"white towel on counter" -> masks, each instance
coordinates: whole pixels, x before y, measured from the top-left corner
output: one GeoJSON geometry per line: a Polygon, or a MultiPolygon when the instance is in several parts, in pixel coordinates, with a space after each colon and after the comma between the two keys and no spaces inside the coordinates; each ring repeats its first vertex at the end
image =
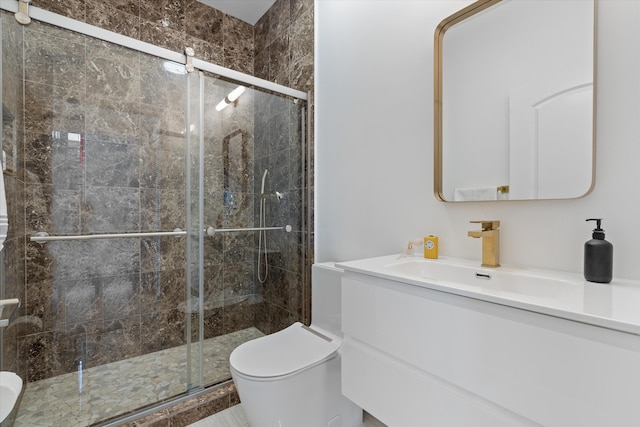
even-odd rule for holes
{"type": "Polygon", "coordinates": [[[456,188],[454,191],[454,201],[475,201],[494,200],[498,200],[498,195],[497,186],[490,187],[476,187],[456,188]]]}

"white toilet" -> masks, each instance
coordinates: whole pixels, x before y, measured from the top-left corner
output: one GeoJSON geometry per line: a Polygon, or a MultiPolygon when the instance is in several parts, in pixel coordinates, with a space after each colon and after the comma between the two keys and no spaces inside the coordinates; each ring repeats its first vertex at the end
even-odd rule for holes
{"type": "Polygon", "coordinates": [[[271,426],[278,427],[346,427],[359,426],[362,422],[362,410],[342,395],[340,382],[341,374],[340,349],[341,345],[341,282],[342,270],[335,267],[333,263],[312,265],[312,323],[310,328],[298,322],[279,332],[244,343],[234,350],[230,356],[231,372],[245,412],[251,427],[271,426]]]}

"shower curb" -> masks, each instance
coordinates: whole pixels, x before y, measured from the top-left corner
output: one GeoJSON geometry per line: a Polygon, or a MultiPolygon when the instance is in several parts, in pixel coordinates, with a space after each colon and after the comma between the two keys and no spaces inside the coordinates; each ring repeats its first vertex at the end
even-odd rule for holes
{"type": "Polygon", "coordinates": [[[178,401],[174,404],[152,413],[133,420],[129,419],[126,423],[120,424],[110,424],[125,427],[184,427],[189,425],[209,416],[222,411],[240,403],[239,397],[237,393],[235,385],[232,380],[230,380],[209,388],[191,397],[178,401]]]}

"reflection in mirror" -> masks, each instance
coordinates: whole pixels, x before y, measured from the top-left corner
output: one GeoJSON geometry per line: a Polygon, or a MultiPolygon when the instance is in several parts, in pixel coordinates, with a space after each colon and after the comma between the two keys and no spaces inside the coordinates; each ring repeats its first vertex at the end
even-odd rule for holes
{"type": "Polygon", "coordinates": [[[442,201],[552,199],[578,198],[589,193],[593,187],[594,139],[594,63],[595,0],[480,0],[442,21],[435,33],[435,194],[442,201]]]}

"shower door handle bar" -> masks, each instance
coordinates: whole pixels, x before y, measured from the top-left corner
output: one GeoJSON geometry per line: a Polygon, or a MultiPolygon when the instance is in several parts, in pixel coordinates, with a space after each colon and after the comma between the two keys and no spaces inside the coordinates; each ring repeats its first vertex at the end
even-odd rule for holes
{"type": "Polygon", "coordinates": [[[119,238],[153,237],[166,236],[182,236],[187,234],[187,232],[178,228],[174,229],[176,230],[163,232],[142,232],[120,233],[95,234],[85,235],[58,235],[51,236],[45,232],[39,232],[31,236],[29,240],[43,244],[50,241],[86,240],[119,238]]]}
{"type": "Polygon", "coordinates": [[[209,236],[213,236],[217,233],[232,232],[259,231],[268,230],[282,230],[287,232],[291,232],[293,228],[289,225],[284,226],[276,227],[268,227],[246,228],[237,228],[217,229],[213,227],[208,227],[206,230],[206,234],[209,236]]]}

